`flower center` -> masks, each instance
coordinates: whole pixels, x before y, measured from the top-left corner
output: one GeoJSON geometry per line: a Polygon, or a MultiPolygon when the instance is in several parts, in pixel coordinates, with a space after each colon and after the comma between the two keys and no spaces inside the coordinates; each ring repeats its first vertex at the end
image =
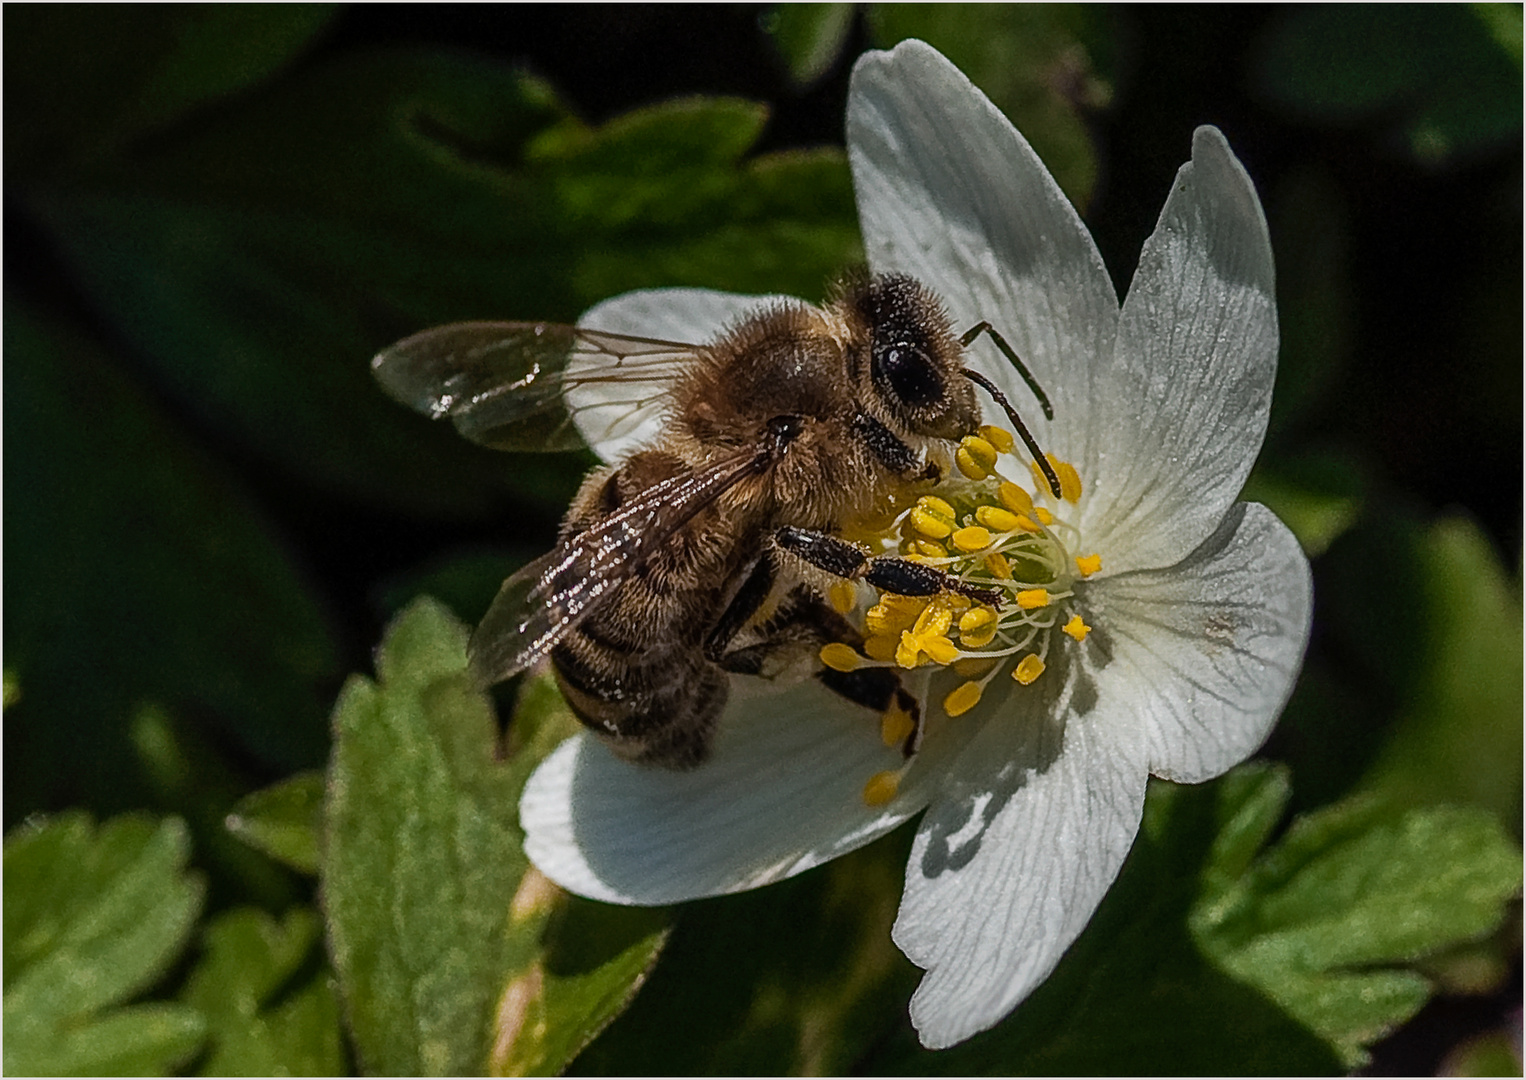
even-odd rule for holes
{"type": "MultiPolygon", "coordinates": [[[[945,668],[960,680],[940,698],[943,717],[956,718],[977,705],[990,684],[1004,673],[1024,688],[1041,678],[1054,647],[1079,647],[1090,630],[1074,604],[1077,583],[1102,569],[1100,554],[1071,555],[1082,538],[1063,516],[1083,496],[1082,480],[1073,465],[1046,454],[1061,489],[1057,499],[1036,462],[1023,471],[1033,490],[1001,473],[1002,458],[1015,458],[1013,435],[990,425],[963,439],[955,454],[956,471],[897,517],[878,538],[884,551],[896,550],[905,558],[941,569],[952,578],[996,599],[988,604],[948,589],[934,596],[913,597],[881,592],[863,616],[863,653],[839,642],[821,649],[822,663],[841,672],[875,666],[934,670],[933,683],[946,681],[945,668]],[[1055,628],[1067,636],[1056,646],[1055,628]]],[[[923,732],[913,718],[894,706],[882,719],[881,734],[887,746],[903,745],[908,760],[900,769],[876,774],[866,785],[862,796],[871,807],[891,800],[922,741],[923,732]]],[[[839,608],[853,610],[851,586],[842,585],[832,598],[839,608]]]]}

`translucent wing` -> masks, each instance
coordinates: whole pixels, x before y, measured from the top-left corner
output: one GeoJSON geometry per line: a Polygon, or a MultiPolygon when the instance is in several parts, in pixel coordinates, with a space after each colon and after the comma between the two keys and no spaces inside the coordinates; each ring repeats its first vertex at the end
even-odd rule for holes
{"type": "Polygon", "coordinates": [[[563,324],[508,322],[463,322],[429,329],[403,340],[377,354],[372,361],[373,373],[392,398],[435,419],[448,416],[463,435],[480,444],[504,450],[561,450],[601,441],[634,429],[661,406],[674,381],[696,352],[695,345],[605,333],[563,324]]]}
{"type": "Polygon", "coordinates": [[[510,677],[545,656],[617,586],[666,543],[678,529],[740,481],[767,469],[775,455],[762,449],[733,456],[696,471],[677,475],[651,486],[622,507],[508,578],[470,641],[470,662],[484,686],[510,677]]]}

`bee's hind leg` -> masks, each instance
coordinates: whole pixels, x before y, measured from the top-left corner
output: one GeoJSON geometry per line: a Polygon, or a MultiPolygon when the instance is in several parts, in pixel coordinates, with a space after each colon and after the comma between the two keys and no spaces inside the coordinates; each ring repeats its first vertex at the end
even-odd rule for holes
{"type": "Polygon", "coordinates": [[[775,542],[780,548],[829,573],[848,580],[863,580],[880,591],[907,596],[932,596],[944,591],[959,593],[979,602],[997,606],[1001,600],[998,593],[961,581],[940,569],[895,556],[868,556],[851,543],[825,533],[785,526],[774,533],[775,542]]]}

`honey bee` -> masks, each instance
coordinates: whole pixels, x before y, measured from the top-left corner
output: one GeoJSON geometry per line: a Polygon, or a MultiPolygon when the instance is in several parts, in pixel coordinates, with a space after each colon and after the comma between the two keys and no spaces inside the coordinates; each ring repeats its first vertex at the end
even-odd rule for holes
{"type": "MultiPolygon", "coordinates": [[[[551,323],[475,322],[437,327],[403,340],[373,358],[373,372],[394,399],[436,418],[449,416],[462,435],[501,449],[554,449],[582,445],[566,403],[578,390],[630,387],[629,409],[662,411],[662,430],[652,444],[588,475],[567,513],[555,549],[508,578],[469,643],[470,665],[483,686],[507,679],[547,656],[573,713],[626,758],[680,770],[705,760],[733,673],[772,675],[831,640],[855,640],[855,631],[823,598],[823,581],[861,579],[881,590],[921,597],[949,589],[992,603],[992,597],[929,566],[893,555],[869,555],[837,535],[844,525],[892,505],[917,483],[936,480],[950,447],[981,424],[973,386],[984,386],[1006,410],[1043,469],[1047,464],[1015,412],[992,384],[962,363],[964,349],[978,332],[988,332],[1046,402],[1019,359],[985,322],[957,337],[940,300],[909,276],[863,275],[842,282],[823,306],[771,303],[705,344],[658,341],[551,323]]],[[[891,671],[881,668],[852,673],[819,672],[831,687],[869,708],[916,707],[891,671]]]]}

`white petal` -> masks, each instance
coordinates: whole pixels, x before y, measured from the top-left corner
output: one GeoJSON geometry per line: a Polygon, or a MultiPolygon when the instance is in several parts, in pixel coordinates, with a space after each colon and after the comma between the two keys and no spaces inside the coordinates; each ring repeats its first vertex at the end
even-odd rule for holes
{"type": "Polygon", "coordinates": [[[1048,975],[1087,922],[1118,873],[1139,826],[1146,782],[1145,751],[1138,730],[1118,715],[1091,708],[1096,702],[1070,685],[1051,714],[1039,707],[992,721],[962,754],[947,788],[935,798],[919,828],[908,867],[905,896],[893,931],[896,944],[927,973],[911,1002],[911,1017],[925,1046],[948,1047],[998,1022],[1048,975]]]}
{"type": "MultiPolygon", "coordinates": [[[[780,296],[749,296],[696,288],[671,288],[632,291],[609,299],[586,311],[577,325],[610,333],[696,345],[707,344],[737,320],[763,307],[789,300],[780,296]]],[[[577,428],[591,448],[605,461],[614,461],[651,442],[661,428],[667,402],[666,395],[679,371],[677,364],[642,381],[587,381],[574,383],[565,396],[577,428]]],[[[568,367],[569,376],[584,373],[577,355],[568,367]]]]}
{"type": "Polygon", "coordinates": [[[731,702],[717,735],[712,759],[698,769],[682,773],[633,765],[616,758],[598,739],[584,734],[566,742],[538,768],[526,788],[519,808],[529,857],[550,879],[580,895],[626,904],[657,905],[748,889],[793,875],[863,845],[915,814],[926,801],[907,788],[887,806],[871,810],[862,800],[863,785],[874,773],[900,765],[900,754],[881,745],[876,716],[809,681],[787,690],[731,702]]]}
{"type": "Polygon", "coordinates": [[[1217,129],[1203,127],[1194,136],[1192,161],[1181,168],[1154,232],[1145,245],[1122,314],[1113,366],[1099,386],[1104,451],[1080,523],[1089,545],[1103,552],[1108,571],[1172,565],[1198,546],[1218,524],[1248,475],[1264,436],[1276,366],[1278,340],[1272,255],[1265,221],[1251,181],[1217,129]]]}
{"type": "Polygon", "coordinates": [[[1053,401],[1057,420],[1051,429],[1011,367],[984,337],[970,346],[969,361],[1000,381],[1047,451],[1057,453],[1089,472],[1092,386],[1100,367],[1111,362],[1118,311],[1117,297],[1093,241],[1075,211],[1029,145],[1004,116],[954,65],[925,43],[911,39],[889,52],[866,53],[855,66],[850,89],[847,125],[849,152],[868,260],[874,272],[908,272],[942,295],[960,332],[982,320],[989,320],[1027,363],[1053,401]]]}
{"type": "Polygon", "coordinates": [[[1098,680],[1100,694],[1116,685],[1118,699],[1136,712],[1149,744],[1149,771],[1169,779],[1194,783],[1219,775],[1254,752],[1267,737],[1291,691],[1308,637],[1312,610],[1312,583],[1308,564],[1291,532],[1265,506],[1237,503],[1219,530],[1183,563],[1168,570],[1131,573],[1097,582],[1085,598],[1098,629],[1089,641],[1112,653],[1098,680]]]}

